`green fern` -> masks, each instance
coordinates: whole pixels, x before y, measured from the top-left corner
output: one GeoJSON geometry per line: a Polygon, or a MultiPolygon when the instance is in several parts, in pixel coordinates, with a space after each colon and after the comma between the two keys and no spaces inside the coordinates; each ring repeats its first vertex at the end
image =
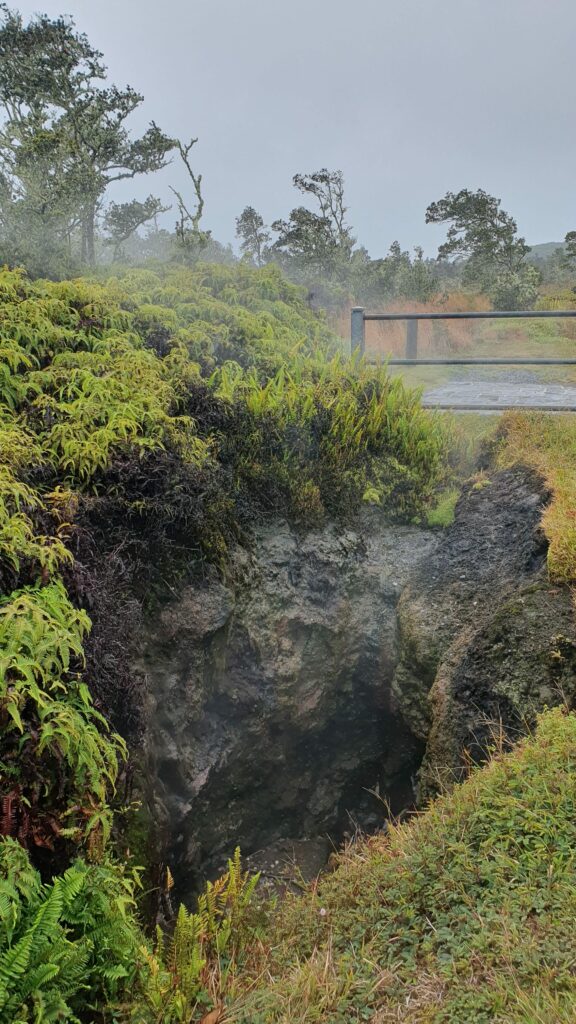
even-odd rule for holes
{"type": "MultiPolygon", "coordinates": [[[[15,1020],[44,1022],[65,1020],[72,1023],[89,1002],[95,1012],[121,997],[138,975],[142,935],[129,909],[133,906],[136,880],[116,865],[91,866],[79,861],[48,885],[42,885],[21,847],[11,839],[0,840],[0,885],[7,886],[17,910],[11,917],[17,924],[0,932],[0,1024],[14,1024],[15,1020]]],[[[0,915],[0,929],[5,920],[0,915]]]]}
{"type": "Polygon", "coordinates": [[[82,641],[91,624],[86,612],[73,608],[59,579],[48,586],[22,590],[0,605],[0,713],[4,718],[0,749],[5,766],[13,756],[21,760],[27,758],[27,748],[48,793],[54,788],[67,791],[70,811],[61,813],[72,835],[97,833],[104,841],[110,832],[110,818],[105,806],[108,793],[114,788],[120,759],[125,755],[125,746],[119,737],[110,734],[105,719],[94,709],[87,688],[73,671],[74,665],[81,667],[83,656],[82,641]],[[19,741],[10,741],[11,733],[21,734],[19,741]]]}
{"type": "Polygon", "coordinates": [[[208,882],[198,901],[197,911],[191,913],[181,904],[176,919],[173,934],[167,937],[158,927],[155,953],[143,950],[147,966],[142,1001],[133,1010],[133,1020],[140,1021],[146,1019],[163,1024],[188,1024],[195,1010],[214,1000],[218,995],[214,988],[216,978],[222,996],[230,975],[236,968],[255,937],[255,925],[250,915],[253,895],[260,876],[242,872],[240,852],[238,847],[224,874],[214,882],[208,882]],[[153,1016],[146,1018],[146,1010],[153,1016]]]}

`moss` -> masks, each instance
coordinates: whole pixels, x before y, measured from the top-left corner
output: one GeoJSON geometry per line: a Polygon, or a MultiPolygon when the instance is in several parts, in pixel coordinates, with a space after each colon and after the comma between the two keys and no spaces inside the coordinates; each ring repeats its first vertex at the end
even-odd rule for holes
{"type": "Polygon", "coordinates": [[[438,497],[437,502],[427,513],[427,522],[429,526],[445,528],[450,525],[454,521],[456,505],[461,492],[458,488],[448,488],[440,493],[438,497]]]}

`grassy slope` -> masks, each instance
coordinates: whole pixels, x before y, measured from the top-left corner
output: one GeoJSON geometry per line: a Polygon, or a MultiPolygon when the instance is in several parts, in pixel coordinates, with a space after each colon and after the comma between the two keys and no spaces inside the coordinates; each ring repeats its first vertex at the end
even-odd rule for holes
{"type": "Polygon", "coordinates": [[[574,852],[576,845],[576,718],[556,710],[541,716],[535,738],[526,739],[511,755],[499,756],[413,821],[391,829],[388,837],[376,837],[349,851],[336,871],[322,881],[317,891],[286,903],[253,972],[257,980],[251,994],[237,1001],[227,1020],[247,1024],[351,1024],[362,1021],[419,1024],[569,1024],[576,1016],[576,937],[573,924],[576,907],[574,852]]]}

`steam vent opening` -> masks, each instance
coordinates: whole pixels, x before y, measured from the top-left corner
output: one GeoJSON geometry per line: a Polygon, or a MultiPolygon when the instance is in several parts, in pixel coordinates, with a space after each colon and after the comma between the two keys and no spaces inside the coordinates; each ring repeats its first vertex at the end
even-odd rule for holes
{"type": "Polygon", "coordinates": [[[438,542],[432,531],[413,527],[383,527],[368,516],[362,531],[328,528],[301,536],[283,525],[259,532],[251,580],[235,593],[218,581],[184,591],[151,622],[142,666],[155,701],[150,716],[156,815],[169,839],[173,872],[184,888],[217,871],[238,843],[247,856],[280,840],[327,839],[334,846],[357,831],[381,829],[388,817],[414,804],[414,783],[425,745],[405,722],[396,705],[392,686],[400,652],[397,603],[410,573],[438,542]]]}
{"type": "Polygon", "coordinates": [[[385,1024],[576,1024],[576,249],[574,93],[576,2],[420,0],[286,4],[247,0],[133,2],[0,0],[0,1024],[385,1024]]]}

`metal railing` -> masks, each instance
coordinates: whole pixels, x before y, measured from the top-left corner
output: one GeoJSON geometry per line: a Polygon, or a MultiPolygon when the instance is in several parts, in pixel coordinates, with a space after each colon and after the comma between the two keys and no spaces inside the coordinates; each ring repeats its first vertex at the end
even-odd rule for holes
{"type": "Polygon", "coordinates": [[[527,357],[461,358],[418,358],[418,323],[422,320],[526,319],[567,318],[576,318],[576,310],[463,312],[437,313],[412,312],[406,313],[367,313],[363,307],[353,307],[351,314],[351,349],[353,354],[358,349],[363,356],[365,352],[365,325],[367,321],[406,321],[407,328],[406,335],[405,358],[391,358],[387,360],[388,365],[576,365],[576,358],[552,358],[544,359],[527,357]]]}

